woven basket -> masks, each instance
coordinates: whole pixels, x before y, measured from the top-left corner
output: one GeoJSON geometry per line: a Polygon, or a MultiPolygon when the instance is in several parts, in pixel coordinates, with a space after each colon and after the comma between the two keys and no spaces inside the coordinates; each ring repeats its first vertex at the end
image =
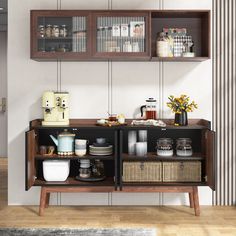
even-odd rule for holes
{"type": "Polygon", "coordinates": [[[197,161],[186,161],[182,162],[163,162],[163,182],[201,182],[201,162],[197,161]]]}
{"type": "Polygon", "coordinates": [[[162,181],[162,167],[161,162],[123,162],[123,181],[126,182],[158,182],[162,181]]]}

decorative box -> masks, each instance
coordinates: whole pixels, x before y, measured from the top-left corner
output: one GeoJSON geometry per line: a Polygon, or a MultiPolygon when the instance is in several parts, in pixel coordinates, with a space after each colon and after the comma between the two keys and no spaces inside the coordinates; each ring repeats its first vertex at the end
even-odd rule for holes
{"type": "Polygon", "coordinates": [[[201,162],[199,161],[186,161],[182,162],[163,162],[163,182],[201,182],[201,162]]]}
{"type": "Polygon", "coordinates": [[[123,181],[126,182],[161,182],[162,180],[162,167],[161,162],[123,162],[123,181]]]}

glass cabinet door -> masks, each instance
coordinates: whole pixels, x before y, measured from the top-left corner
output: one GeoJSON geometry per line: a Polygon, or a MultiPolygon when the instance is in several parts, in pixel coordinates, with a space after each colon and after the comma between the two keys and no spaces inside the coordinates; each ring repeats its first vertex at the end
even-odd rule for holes
{"type": "Polygon", "coordinates": [[[148,19],[145,14],[141,14],[141,16],[138,16],[131,13],[128,13],[124,15],[115,14],[114,16],[110,16],[114,13],[109,14],[111,15],[96,15],[96,50],[95,55],[99,56],[103,54],[107,55],[116,56],[121,56],[125,54],[127,56],[148,56],[148,42],[147,38],[148,32],[148,19]]]}
{"type": "Polygon", "coordinates": [[[31,51],[31,56],[36,57],[43,57],[55,59],[65,58],[71,59],[89,54],[88,39],[88,32],[87,28],[88,22],[88,16],[84,15],[80,16],[70,16],[71,14],[57,16],[55,12],[51,15],[47,14],[40,16],[41,15],[35,16],[35,25],[33,35],[34,35],[33,44],[33,51],[31,51]]]}

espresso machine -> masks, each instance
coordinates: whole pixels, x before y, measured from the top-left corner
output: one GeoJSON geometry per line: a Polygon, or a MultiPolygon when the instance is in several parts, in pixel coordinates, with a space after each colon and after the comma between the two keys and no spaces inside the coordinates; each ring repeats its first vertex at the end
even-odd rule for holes
{"type": "Polygon", "coordinates": [[[42,101],[42,105],[44,116],[44,120],[42,121],[42,125],[45,126],[62,126],[69,125],[69,93],[67,92],[59,92],[47,91],[43,93],[42,101]]]}

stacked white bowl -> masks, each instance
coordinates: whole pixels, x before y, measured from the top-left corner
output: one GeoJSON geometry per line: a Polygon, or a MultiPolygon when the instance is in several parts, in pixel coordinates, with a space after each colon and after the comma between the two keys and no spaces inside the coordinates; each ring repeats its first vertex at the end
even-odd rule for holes
{"type": "Polygon", "coordinates": [[[76,155],[81,157],[82,156],[86,155],[87,151],[87,148],[88,140],[84,139],[75,139],[75,153],[76,155]]]}

